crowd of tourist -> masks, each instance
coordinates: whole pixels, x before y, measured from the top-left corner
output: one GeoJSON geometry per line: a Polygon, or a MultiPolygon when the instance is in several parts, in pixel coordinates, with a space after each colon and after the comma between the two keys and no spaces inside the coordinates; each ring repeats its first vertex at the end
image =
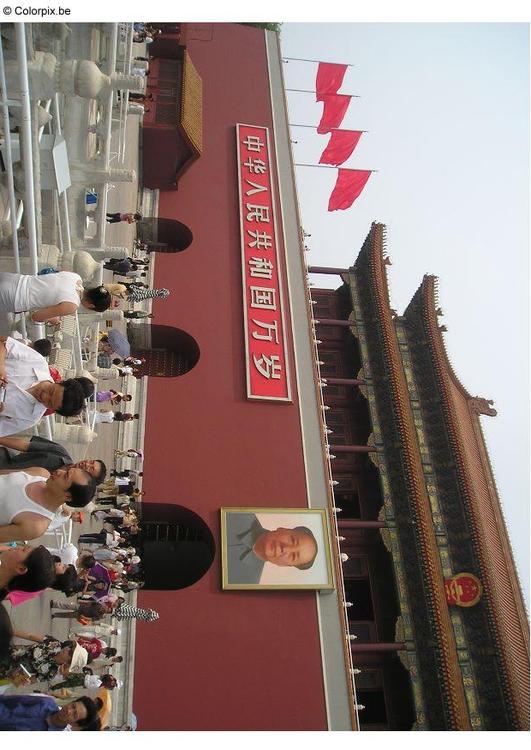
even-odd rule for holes
{"type": "MultiPolygon", "coordinates": [[[[16,436],[23,430],[37,424],[43,416],[53,413],[79,420],[88,399],[96,398],[96,423],[139,420],[140,415],[118,410],[132,401],[132,395],[113,389],[95,391],[93,381],[84,377],[61,380],[47,362],[53,346],[47,338],[33,342],[9,337],[0,338],[0,598],[16,608],[52,589],[51,620],[68,619],[73,623],[67,640],[60,640],[50,634],[14,630],[5,606],[0,611],[0,730],[97,730],[108,727],[109,693],[122,685],[111,671],[124,660],[103,638],[120,634],[115,623],[133,619],[149,622],[159,618],[156,612],[135,607],[126,601],[127,595],[143,586],[140,525],[137,505],[143,493],[136,485],[143,472],[135,468],[113,470],[107,479],[107,468],[101,459],[88,459],[75,463],[63,445],[39,436],[16,436]],[[79,523],[91,519],[93,529],[79,535],[77,546],[70,542],[57,549],[44,542],[30,547],[28,540],[42,542],[46,533],[69,521],[79,523]],[[91,505],[90,516],[80,511],[91,505]],[[18,688],[17,694],[10,693],[8,688],[18,688]]],[[[66,271],[35,276],[0,273],[0,311],[28,312],[32,320],[55,324],[60,316],[74,313],[79,305],[98,310],[109,309],[113,296],[128,300],[137,289],[136,281],[126,285],[109,284],[85,291],[78,276],[66,271]]],[[[145,359],[128,355],[113,361],[119,375],[139,374],[145,359]]],[[[141,461],[144,454],[133,448],[115,453],[115,460],[126,457],[141,461]]],[[[113,352],[106,333],[99,340],[100,352],[113,352]]],[[[148,268],[149,258],[141,259],[142,267],[148,268]]]]}
{"type": "MultiPolygon", "coordinates": [[[[27,689],[24,694],[0,694],[0,730],[98,730],[107,727],[109,702],[107,693],[121,687],[121,682],[111,672],[124,658],[104,639],[121,633],[115,623],[134,619],[149,622],[158,619],[157,612],[136,607],[126,601],[127,594],[143,586],[140,525],[138,502],[143,493],[134,484],[144,473],[137,469],[113,469],[107,478],[107,468],[101,459],[88,459],[75,464],[64,447],[53,441],[36,436],[31,438],[0,438],[0,539],[6,543],[0,544],[0,599],[18,607],[52,589],[55,597],[50,601],[52,624],[55,619],[72,620],[68,639],[62,641],[50,634],[14,630],[5,608],[0,605],[0,692],[10,687],[27,689]],[[15,540],[25,537],[41,540],[45,532],[70,520],[79,523],[87,520],[87,513],[71,509],[86,506],[91,504],[90,520],[100,528],[79,535],[77,545],[69,542],[58,549],[43,543],[35,547],[15,540]],[[35,485],[40,492],[29,494],[29,489],[35,485]],[[25,516],[35,516],[33,526],[25,516]]],[[[143,453],[135,449],[115,453],[142,461],[143,453]]]]}
{"type": "MultiPolygon", "coordinates": [[[[96,379],[82,376],[63,379],[57,369],[47,362],[56,344],[54,335],[63,317],[83,310],[100,313],[125,303],[128,308],[123,311],[128,327],[136,320],[154,317],[133,304],[169,296],[169,289],[150,289],[148,282],[151,246],[138,239],[134,240],[129,258],[105,258],[103,268],[112,274],[112,283],[85,286],[80,275],[46,266],[36,275],[0,272],[0,312],[25,316],[27,323],[44,323],[51,337],[32,341],[14,330],[10,336],[0,337],[0,731],[78,731],[135,728],[131,724],[110,727],[111,695],[123,686],[117,675],[124,668],[124,657],[110,639],[120,646],[121,624],[133,621],[154,622],[159,613],[135,606],[133,593],[143,587],[141,501],[144,492],[137,486],[142,479],[143,451],[134,448],[114,451],[114,468],[110,472],[101,458],[74,461],[66,447],[56,440],[21,434],[35,428],[44,417],[53,414],[84,424],[89,413],[85,407],[90,400],[94,409],[91,427],[97,430],[99,424],[140,421],[140,413],[134,411],[133,395],[121,389],[98,387],[96,379]],[[15,628],[14,612],[51,591],[49,624],[47,615],[37,632],[15,628]],[[67,638],[44,632],[67,621],[67,638]],[[74,536],[59,533],[66,525],[82,526],[81,533],[74,536]],[[128,459],[132,465],[125,469],[121,459],[128,459]]],[[[146,360],[132,355],[123,333],[113,339],[108,327],[97,343],[98,367],[108,367],[116,379],[132,375],[141,378],[146,360]],[[115,344],[120,335],[126,344],[123,351],[115,344]]],[[[161,32],[141,22],[134,25],[134,42],[150,44],[161,32]]],[[[107,224],[135,224],[142,221],[140,212],[107,212],[107,224]]],[[[138,57],[133,60],[132,74],[147,76],[150,57],[138,57]]],[[[150,99],[148,94],[129,94],[136,108],[150,99]]]]}
{"type": "MultiPolygon", "coordinates": [[[[35,341],[0,338],[0,383],[3,391],[0,406],[0,598],[16,608],[52,589],[51,620],[69,619],[73,624],[67,640],[59,640],[52,635],[15,630],[3,605],[0,609],[0,730],[97,730],[110,727],[102,720],[108,715],[109,701],[105,694],[122,686],[112,671],[124,658],[102,638],[120,634],[115,623],[132,619],[150,622],[159,618],[156,612],[135,607],[126,601],[127,595],[143,586],[140,525],[138,503],[144,493],[136,485],[144,473],[137,468],[114,468],[109,475],[102,459],[87,459],[76,463],[62,444],[39,436],[16,436],[22,429],[37,424],[42,417],[52,412],[78,419],[88,398],[96,398],[96,423],[139,420],[140,415],[119,411],[120,406],[132,403],[133,395],[113,389],[95,391],[93,382],[83,377],[63,381],[53,376],[46,357],[52,352],[49,339],[35,341]],[[69,542],[57,549],[44,542],[30,547],[28,540],[42,541],[45,534],[70,520],[73,524],[91,520],[93,529],[79,535],[77,545],[69,542]],[[26,694],[4,694],[7,688],[28,689],[26,694]],[[90,515],[81,511],[90,505],[90,515]]],[[[31,277],[0,273],[0,307],[16,313],[26,306],[33,317],[47,320],[72,311],[63,307],[65,284],[45,283],[55,290],[35,316],[32,304],[9,303],[5,289],[61,277],[61,272],[31,277]]],[[[137,374],[145,359],[129,355],[113,360],[120,374],[137,374]]],[[[99,286],[98,295],[110,302],[114,294],[126,299],[135,284],[122,291],[119,284],[99,286]]],[[[134,448],[115,452],[115,461],[130,457],[140,466],[144,453],[134,448]]],[[[107,332],[99,338],[100,352],[113,352],[107,332]]],[[[68,274],[68,284],[75,283],[81,305],[86,296],[77,285],[76,274],[68,274]]]]}

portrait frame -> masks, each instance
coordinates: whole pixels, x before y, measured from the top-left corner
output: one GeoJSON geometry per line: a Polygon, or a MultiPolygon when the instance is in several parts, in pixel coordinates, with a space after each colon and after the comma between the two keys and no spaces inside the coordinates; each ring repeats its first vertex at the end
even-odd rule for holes
{"type": "MultiPolygon", "coordinates": [[[[221,520],[220,536],[221,544],[221,566],[222,590],[333,590],[335,586],[331,549],[330,523],[327,509],[253,507],[224,507],[220,508],[221,520]],[[236,545],[232,543],[236,538],[242,538],[242,533],[236,533],[238,529],[242,529],[245,538],[245,525],[251,526],[251,516],[255,516],[262,527],[267,531],[283,526],[285,528],[306,527],[310,529],[317,543],[317,552],[314,565],[308,570],[302,571],[291,566],[278,566],[268,562],[260,562],[256,556],[248,562],[257,569],[262,568],[257,581],[242,580],[249,576],[249,571],[238,580],[238,572],[234,562],[236,552],[232,553],[232,549],[237,546],[243,550],[241,556],[246,557],[253,554],[250,550],[246,553],[245,546],[249,541],[236,545]]],[[[257,570],[251,570],[250,577],[255,574],[257,570]]]]}

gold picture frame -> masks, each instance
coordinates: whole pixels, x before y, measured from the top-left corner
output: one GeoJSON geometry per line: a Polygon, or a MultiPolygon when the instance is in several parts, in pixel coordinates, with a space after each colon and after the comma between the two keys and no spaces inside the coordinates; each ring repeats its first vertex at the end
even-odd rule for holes
{"type": "Polygon", "coordinates": [[[222,588],[226,590],[323,590],[335,588],[330,543],[330,526],[328,512],[324,509],[293,508],[235,507],[223,507],[221,511],[221,554],[222,588]]]}

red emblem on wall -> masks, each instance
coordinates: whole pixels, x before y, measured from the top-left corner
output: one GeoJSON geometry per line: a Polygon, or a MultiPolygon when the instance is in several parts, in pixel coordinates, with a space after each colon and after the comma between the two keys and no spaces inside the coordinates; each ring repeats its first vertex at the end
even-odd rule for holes
{"type": "Polygon", "coordinates": [[[269,135],[267,127],[238,124],[236,128],[239,187],[239,200],[241,239],[247,381],[247,398],[286,401],[291,400],[283,306],[281,269],[280,265],[277,221],[271,160],[269,135]]]}
{"type": "Polygon", "coordinates": [[[458,573],[451,578],[445,580],[445,588],[447,603],[452,606],[470,607],[476,604],[480,599],[482,592],[482,585],[478,578],[472,574],[468,573],[458,573]]]}

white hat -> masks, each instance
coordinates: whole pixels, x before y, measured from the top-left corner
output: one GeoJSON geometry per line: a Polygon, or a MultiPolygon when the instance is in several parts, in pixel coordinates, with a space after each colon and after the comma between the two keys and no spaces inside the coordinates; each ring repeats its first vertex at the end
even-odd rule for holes
{"type": "Polygon", "coordinates": [[[141,559],[138,555],[133,555],[130,560],[130,563],[135,564],[136,564],[140,563],[141,559]]]}
{"type": "Polygon", "coordinates": [[[79,673],[87,665],[88,661],[88,651],[77,643],[72,656],[71,663],[69,669],[70,672],[79,673]]]}
{"type": "Polygon", "coordinates": [[[116,689],[119,689],[123,687],[123,681],[121,680],[116,680],[116,689]]]}

